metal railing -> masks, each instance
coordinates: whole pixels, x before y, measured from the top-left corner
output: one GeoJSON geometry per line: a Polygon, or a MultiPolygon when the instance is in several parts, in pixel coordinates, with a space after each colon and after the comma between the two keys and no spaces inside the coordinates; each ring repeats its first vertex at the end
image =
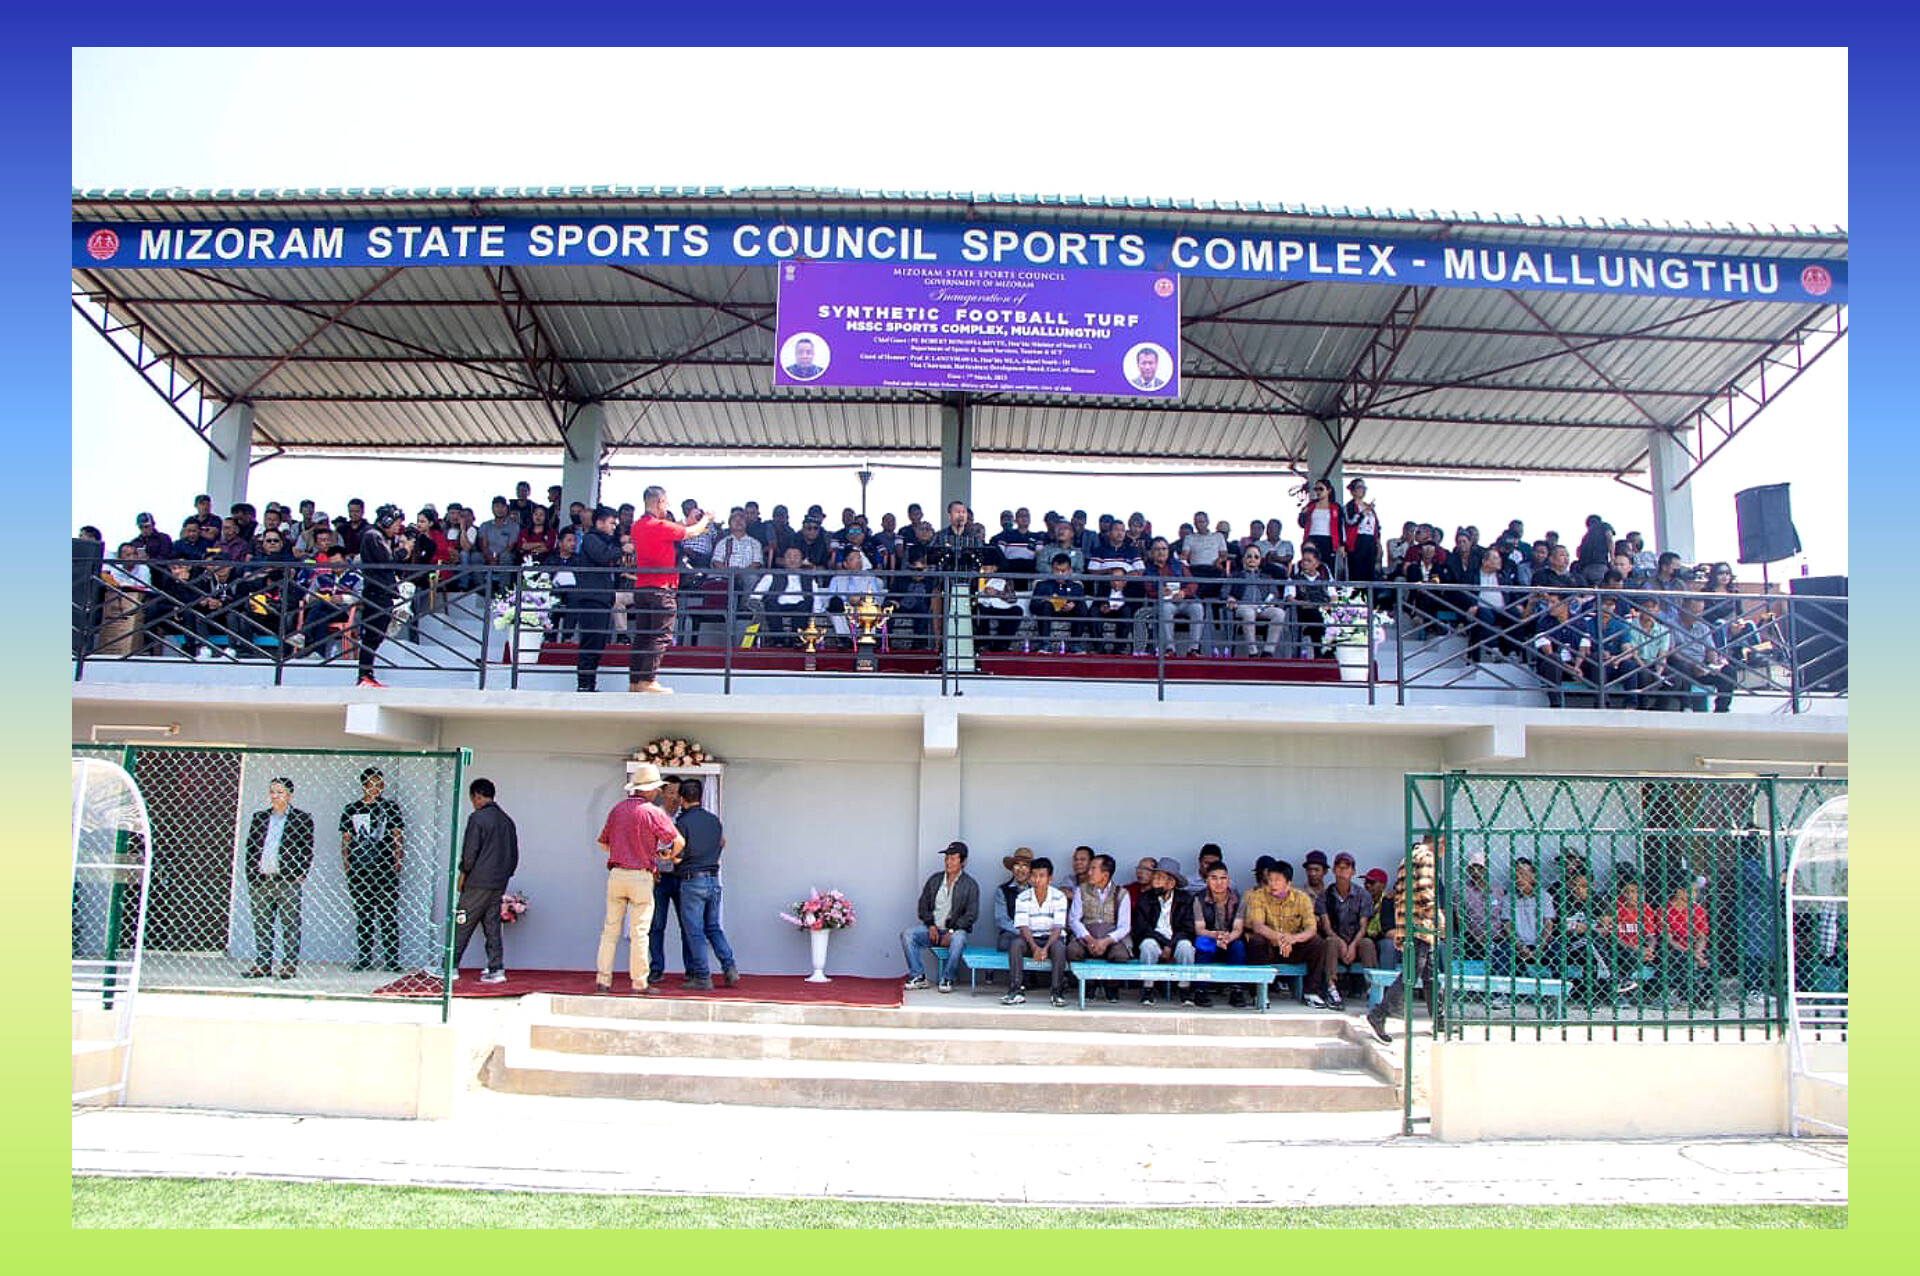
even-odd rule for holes
{"type": "MultiPolygon", "coordinates": [[[[1346,683],[1372,703],[1419,694],[1536,695],[1557,706],[1723,711],[1737,698],[1777,700],[1794,712],[1847,693],[1847,625],[1830,602],[1800,596],[1502,586],[1495,600],[1475,586],[1385,581],[1365,585],[1271,579],[913,570],[874,573],[877,603],[887,612],[864,645],[844,609],[857,594],[841,574],[803,566],[797,590],[785,573],[758,568],[682,570],[666,670],[714,674],[728,693],[736,681],[778,677],[898,677],[938,681],[942,694],[961,694],[973,682],[1024,679],[1151,684],[1160,699],[1181,682],[1346,683]],[[1679,618],[1690,602],[1702,609],[1702,624],[1682,629],[1679,618]]],[[[304,667],[453,674],[477,687],[519,686],[525,671],[570,672],[580,643],[605,637],[604,669],[615,674],[628,660],[627,638],[643,624],[629,568],[467,566],[321,569],[286,561],[150,566],[144,584],[110,569],[74,592],[74,678],[101,662],[229,661],[272,669],[275,684],[304,667]]]]}
{"type": "Polygon", "coordinates": [[[1786,1017],[1784,872],[1790,839],[1827,798],[1846,791],[1845,780],[1820,778],[1623,775],[1461,774],[1407,776],[1408,838],[1437,838],[1436,874],[1446,925],[1434,959],[1436,1033],[1444,1037],[1669,1038],[1720,1040],[1779,1036],[1786,1017]]]}

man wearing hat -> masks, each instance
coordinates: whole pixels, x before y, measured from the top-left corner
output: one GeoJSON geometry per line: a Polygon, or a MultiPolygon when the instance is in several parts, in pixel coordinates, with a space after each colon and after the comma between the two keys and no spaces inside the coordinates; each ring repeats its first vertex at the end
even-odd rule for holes
{"type": "Polygon", "coordinates": [[[373,675],[375,656],[392,621],[396,595],[395,558],[387,537],[394,525],[403,521],[402,513],[393,506],[383,506],[374,525],[362,527],[359,537],[360,576],[361,580],[358,645],[358,687],[382,687],[373,675]]]}
{"type": "Polygon", "coordinates": [[[1400,963],[1400,956],[1397,945],[1388,932],[1394,927],[1392,903],[1385,890],[1390,878],[1382,868],[1372,868],[1363,876],[1363,886],[1374,906],[1363,933],[1375,945],[1376,969],[1392,969],[1400,963]]]}
{"type": "Polygon", "coordinates": [[[1333,950],[1328,961],[1330,979],[1326,999],[1336,1009],[1343,1008],[1343,1003],[1338,986],[1338,971],[1341,964],[1357,965],[1362,969],[1372,969],[1377,958],[1375,946],[1364,932],[1374,910],[1374,902],[1368,892],[1356,886],[1353,880],[1356,864],[1352,854],[1344,850],[1336,853],[1333,863],[1334,879],[1316,900],[1316,923],[1333,950]]]}
{"type": "Polygon", "coordinates": [[[628,925],[630,982],[635,993],[649,994],[647,940],[652,919],[654,878],[660,859],[676,859],[686,842],[669,817],[650,800],[664,785],[658,770],[652,763],[639,764],[625,786],[628,796],[608,813],[597,843],[607,862],[606,912],[596,960],[596,991],[607,994],[612,988],[612,965],[624,912],[628,925]]]}
{"type": "Polygon", "coordinates": [[[1313,901],[1317,910],[1322,895],[1326,888],[1327,883],[1326,879],[1329,862],[1326,852],[1318,847],[1309,851],[1303,862],[1305,881],[1302,887],[1313,901]]]}
{"type": "MultiPolygon", "coordinates": [[[[1150,885],[1139,893],[1133,913],[1130,938],[1142,964],[1159,964],[1169,958],[1177,965],[1190,966],[1196,963],[1194,897],[1185,890],[1187,884],[1178,859],[1163,856],[1156,861],[1150,885]]],[[[1191,1005],[1193,998],[1189,982],[1182,981],[1178,984],[1181,1003],[1191,1005]]],[[[1156,997],[1153,983],[1144,984],[1140,1004],[1152,1004],[1156,997]]]]}
{"type": "Polygon", "coordinates": [[[610,636],[615,580],[613,570],[621,560],[621,547],[615,532],[619,515],[613,507],[598,504],[592,514],[591,527],[579,541],[578,556],[583,570],[577,574],[577,583],[570,595],[570,608],[579,619],[579,643],[576,662],[577,689],[582,692],[594,692],[597,673],[610,636]]]}
{"type": "Polygon", "coordinates": [[[994,902],[994,917],[998,933],[995,946],[1001,951],[1008,951],[1018,936],[1014,921],[1016,903],[1020,894],[1029,885],[1034,854],[1030,847],[1018,847],[1014,853],[1003,858],[1003,865],[1010,873],[1010,879],[997,887],[994,902]]]}
{"type": "Polygon", "coordinates": [[[918,925],[904,929],[900,937],[907,970],[906,989],[923,989],[928,986],[924,974],[924,955],[930,947],[945,947],[947,951],[939,973],[939,992],[950,993],[960,968],[966,939],[977,925],[980,898],[977,883],[964,869],[970,851],[965,842],[954,839],[942,853],[943,871],[930,876],[923,885],[917,905],[918,925]]]}

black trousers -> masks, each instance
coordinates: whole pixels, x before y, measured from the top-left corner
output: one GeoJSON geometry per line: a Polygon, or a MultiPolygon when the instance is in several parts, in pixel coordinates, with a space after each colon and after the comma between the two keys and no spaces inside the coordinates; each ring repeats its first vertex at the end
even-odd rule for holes
{"type": "Polygon", "coordinates": [[[362,596],[358,653],[358,671],[361,678],[372,678],[377,650],[385,639],[395,603],[395,596],[382,590],[366,588],[362,596]]]}
{"type": "Polygon", "coordinates": [[[398,873],[391,858],[372,863],[350,862],[347,867],[347,884],[355,913],[355,928],[358,960],[364,964],[383,963],[386,968],[396,970],[400,967],[397,911],[399,883],[398,873]]]}
{"type": "Polygon", "coordinates": [[[575,598],[573,609],[578,619],[580,636],[576,662],[577,689],[588,691],[594,690],[596,676],[608,642],[612,623],[612,594],[594,594],[575,598]]]}
{"type": "Polygon", "coordinates": [[[1326,641],[1324,615],[1320,606],[1299,606],[1296,615],[1305,641],[1311,646],[1318,657],[1327,658],[1333,655],[1332,645],[1326,641]]]}
{"type": "MultiPolygon", "coordinates": [[[[1433,977],[1431,967],[1431,945],[1429,941],[1416,939],[1414,943],[1414,966],[1416,978],[1425,980],[1428,987],[1430,1002],[1432,997],[1433,977]]],[[[1403,1003],[1406,995],[1405,978],[1403,973],[1388,988],[1383,995],[1381,1006],[1383,1017],[1390,1017],[1401,1013],[1403,1003]]]]}
{"type": "Polygon", "coordinates": [[[504,889],[468,888],[461,890],[457,907],[453,957],[453,967],[457,970],[476,926],[483,931],[488,970],[504,970],[504,956],[500,904],[504,889]]]}

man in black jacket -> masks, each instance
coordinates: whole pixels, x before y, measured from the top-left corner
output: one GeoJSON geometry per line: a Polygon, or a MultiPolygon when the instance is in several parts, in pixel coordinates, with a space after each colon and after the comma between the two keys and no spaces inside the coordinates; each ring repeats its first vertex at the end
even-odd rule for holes
{"type": "Polygon", "coordinates": [[[392,548],[386,538],[394,526],[405,520],[397,507],[382,506],[374,525],[363,529],[359,538],[361,578],[360,631],[358,638],[358,687],[382,687],[373,675],[375,656],[392,620],[397,591],[392,548]]]}
{"type": "Polygon", "coordinates": [[[468,787],[473,810],[466,825],[459,868],[459,898],[452,964],[456,971],[476,925],[483,930],[487,965],[480,978],[480,983],[502,983],[506,981],[500,911],[501,898],[518,865],[517,830],[513,820],[494,803],[496,788],[487,778],[476,778],[468,787]]]}
{"type": "Polygon", "coordinates": [[[965,842],[954,840],[943,853],[943,872],[931,875],[922,886],[917,907],[919,925],[906,928],[900,936],[907,969],[906,989],[923,989],[928,986],[924,974],[924,954],[931,947],[945,947],[947,951],[939,973],[939,992],[952,992],[967,937],[977,926],[980,896],[977,882],[964,870],[969,851],[965,842]]]}
{"type": "MultiPolygon", "coordinates": [[[[1140,891],[1132,912],[1131,941],[1141,964],[1158,964],[1170,957],[1176,965],[1191,966],[1196,962],[1194,897],[1185,890],[1187,884],[1177,859],[1163,856],[1156,861],[1150,885],[1140,891]]],[[[1141,1004],[1152,1004],[1155,999],[1154,986],[1150,981],[1142,988],[1141,1004]]],[[[1189,983],[1181,980],[1179,987],[1182,1004],[1193,1004],[1189,983]]]]}
{"type": "Polygon", "coordinates": [[[615,531],[619,515],[615,509],[601,504],[594,509],[591,529],[581,538],[578,555],[581,568],[569,604],[577,619],[580,636],[576,665],[577,690],[593,693],[600,663],[609,639],[611,629],[615,582],[612,570],[621,560],[620,544],[615,531]]]}
{"type": "Polygon", "coordinates": [[[242,974],[246,978],[266,978],[273,970],[273,934],[277,920],[282,936],[282,961],[277,975],[284,981],[296,977],[301,941],[301,896],[304,879],[313,864],[314,822],[310,813],[290,807],[294,783],[287,777],[275,777],[268,785],[269,809],[253,812],[245,845],[245,872],[252,917],[256,963],[242,974]]]}

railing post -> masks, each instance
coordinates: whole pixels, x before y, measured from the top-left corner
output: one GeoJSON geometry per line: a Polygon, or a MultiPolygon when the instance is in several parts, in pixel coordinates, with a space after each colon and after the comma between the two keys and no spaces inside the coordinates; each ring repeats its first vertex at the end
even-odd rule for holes
{"type": "Polygon", "coordinates": [[[510,653],[509,686],[511,690],[517,690],[519,685],[518,674],[521,662],[521,646],[524,634],[522,626],[522,609],[524,598],[524,566],[515,570],[513,585],[514,597],[509,631],[513,640],[504,647],[510,653]]]}
{"type": "Polygon", "coordinates": [[[723,624],[723,695],[730,695],[731,689],[732,661],[734,623],[737,616],[736,597],[740,579],[740,568],[729,565],[723,568],[727,585],[723,624]]]}
{"type": "Polygon", "coordinates": [[[489,631],[491,620],[493,578],[490,565],[481,565],[479,569],[480,584],[478,656],[477,677],[477,690],[485,691],[487,666],[489,658],[489,631]]]}
{"type": "Polygon", "coordinates": [[[1402,707],[1405,703],[1406,671],[1405,637],[1405,586],[1397,584],[1394,592],[1396,667],[1396,704],[1402,707]]]}
{"type": "Polygon", "coordinates": [[[287,613],[289,596],[297,584],[293,567],[289,565],[282,569],[284,573],[277,593],[274,685],[283,686],[286,652],[291,636],[288,632],[287,613]]]}
{"type": "Polygon", "coordinates": [[[1372,590],[1367,588],[1362,590],[1365,599],[1363,648],[1365,656],[1367,679],[1367,701],[1370,707],[1376,703],[1376,685],[1373,636],[1374,632],[1374,600],[1372,590]]]}

